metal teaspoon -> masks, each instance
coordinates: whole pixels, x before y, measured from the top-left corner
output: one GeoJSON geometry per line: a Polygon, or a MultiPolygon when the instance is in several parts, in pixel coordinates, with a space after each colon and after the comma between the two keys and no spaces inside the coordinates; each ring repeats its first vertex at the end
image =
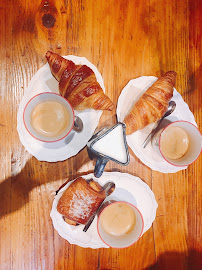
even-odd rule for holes
{"type": "Polygon", "coordinates": [[[159,126],[165,117],[169,116],[175,109],[176,108],[176,104],[175,101],[170,101],[169,104],[168,108],[166,112],[161,119],[157,122],[157,126],[153,129],[147,137],[142,145],[143,149],[144,148],[147,146],[150,141],[152,137],[156,133],[159,126]]]}
{"type": "MultiPolygon", "coordinates": [[[[110,195],[114,190],[115,188],[115,184],[112,182],[108,182],[102,187],[101,191],[103,191],[104,190],[106,194],[106,197],[110,195]]],[[[91,217],[88,221],[83,230],[85,232],[86,232],[92,223],[95,217],[102,205],[102,202],[101,204],[91,217]]]]}

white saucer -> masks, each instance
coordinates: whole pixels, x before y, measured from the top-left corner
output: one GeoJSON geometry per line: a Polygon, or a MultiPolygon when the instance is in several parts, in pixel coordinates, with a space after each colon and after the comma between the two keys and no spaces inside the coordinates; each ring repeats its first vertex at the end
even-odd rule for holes
{"type": "MultiPolygon", "coordinates": [[[[181,170],[188,168],[186,167],[180,167],[174,166],[165,161],[161,155],[156,151],[152,148],[151,141],[144,149],[142,146],[143,143],[149,133],[150,133],[154,126],[154,122],[141,130],[139,130],[134,133],[130,135],[126,136],[128,144],[134,153],[142,162],[153,170],[158,171],[164,173],[174,173],[181,170]]],[[[151,76],[143,76],[136,79],[131,80],[123,89],[119,97],[117,107],[117,115],[118,121],[123,122],[124,118],[129,112],[134,103],[158,78],[151,76]]],[[[197,126],[194,116],[180,94],[174,89],[172,101],[173,99],[176,103],[176,108],[172,114],[165,119],[172,121],[183,120],[188,121],[197,126]]]]}
{"type": "MultiPolygon", "coordinates": [[[[107,182],[111,181],[115,183],[116,187],[114,192],[106,198],[109,199],[121,200],[129,202],[135,205],[139,209],[142,214],[144,221],[144,227],[143,234],[151,227],[153,221],[155,220],[156,212],[158,205],[155,199],[155,197],[149,186],[145,183],[139,178],[126,173],[112,172],[104,172],[100,178],[95,178],[93,174],[89,174],[82,177],[88,179],[92,178],[96,181],[103,185],[107,182]]],[[[68,225],[63,219],[62,215],[57,211],[57,204],[64,191],[69,186],[71,182],[70,182],[61,189],[55,197],[53,202],[52,209],[50,215],[52,219],[53,225],[60,235],[62,237],[72,244],[87,248],[89,247],[94,249],[99,248],[108,247],[99,237],[97,230],[97,216],[94,220],[87,232],[83,232],[84,225],[81,225],[72,229],[73,226],[68,225]]]]}
{"type": "MultiPolygon", "coordinates": [[[[92,109],[86,110],[81,112],[75,111],[75,115],[79,116],[82,119],[84,128],[81,133],[71,132],[71,136],[69,136],[58,142],[52,143],[44,143],[37,140],[32,137],[27,131],[24,126],[23,121],[23,111],[26,104],[32,97],[40,93],[45,92],[52,92],[59,93],[58,81],[52,76],[48,63],[38,70],[38,71],[33,77],[30,82],[28,87],[25,92],[21,102],[19,108],[17,116],[17,128],[21,143],[23,144],[27,151],[41,161],[55,162],[65,160],[75,155],[83,148],[84,148],[88,141],[92,136],[99,122],[99,120],[102,114],[102,111],[97,111],[92,109]]],[[[64,58],[71,60],[76,64],[80,64],[89,66],[94,72],[98,81],[104,92],[105,92],[104,82],[101,75],[98,71],[96,67],[85,58],[69,55],[64,58]]]]}

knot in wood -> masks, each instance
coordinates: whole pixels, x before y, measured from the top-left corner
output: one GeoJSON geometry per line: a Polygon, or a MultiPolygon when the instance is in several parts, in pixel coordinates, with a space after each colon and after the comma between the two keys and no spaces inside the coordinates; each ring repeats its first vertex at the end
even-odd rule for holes
{"type": "Polygon", "coordinates": [[[43,25],[47,28],[52,28],[55,24],[56,19],[55,18],[51,13],[47,13],[43,15],[42,20],[43,25]]]}

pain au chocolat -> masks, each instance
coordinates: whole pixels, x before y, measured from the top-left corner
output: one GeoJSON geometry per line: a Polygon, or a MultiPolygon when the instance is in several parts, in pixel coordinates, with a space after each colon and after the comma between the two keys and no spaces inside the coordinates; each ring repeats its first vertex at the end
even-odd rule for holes
{"type": "Polygon", "coordinates": [[[84,178],[80,177],[70,184],[70,185],[64,192],[58,203],[57,208],[58,212],[63,215],[65,221],[71,225],[86,224],[87,222],[104,200],[106,197],[105,191],[103,191],[101,186],[96,182],[92,180],[92,181],[87,182],[84,178]]]}
{"type": "Polygon", "coordinates": [[[91,109],[100,110],[107,110],[111,111],[114,107],[114,105],[107,95],[104,94],[103,90],[98,82],[94,73],[92,69],[85,65],[77,65],[73,62],[64,58],[57,54],[49,51],[46,53],[46,57],[53,75],[59,82],[59,88],[60,94],[66,98],[70,103],[74,109],[79,110],[91,109]]]}

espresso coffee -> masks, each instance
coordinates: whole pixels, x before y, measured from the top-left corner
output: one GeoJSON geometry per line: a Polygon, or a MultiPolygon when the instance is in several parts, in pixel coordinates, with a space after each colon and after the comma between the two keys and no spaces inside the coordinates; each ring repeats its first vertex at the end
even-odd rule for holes
{"type": "Polygon", "coordinates": [[[31,124],[36,131],[38,133],[44,136],[49,137],[56,137],[60,135],[65,131],[68,126],[70,122],[70,116],[68,111],[63,104],[60,103],[56,101],[50,101],[52,100],[48,101],[45,101],[38,104],[33,110],[31,114],[31,124]]]}
{"type": "Polygon", "coordinates": [[[168,158],[174,160],[179,159],[185,155],[189,147],[189,137],[187,133],[183,128],[175,126],[169,126],[162,132],[160,142],[160,148],[163,155],[168,158]]]}
{"type": "Polygon", "coordinates": [[[108,234],[114,236],[122,236],[130,232],[135,226],[136,222],[136,218],[135,214],[133,210],[128,204],[123,203],[119,202],[121,203],[115,203],[110,205],[105,208],[102,214],[100,219],[101,225],[104,231],[108,234]]]}

